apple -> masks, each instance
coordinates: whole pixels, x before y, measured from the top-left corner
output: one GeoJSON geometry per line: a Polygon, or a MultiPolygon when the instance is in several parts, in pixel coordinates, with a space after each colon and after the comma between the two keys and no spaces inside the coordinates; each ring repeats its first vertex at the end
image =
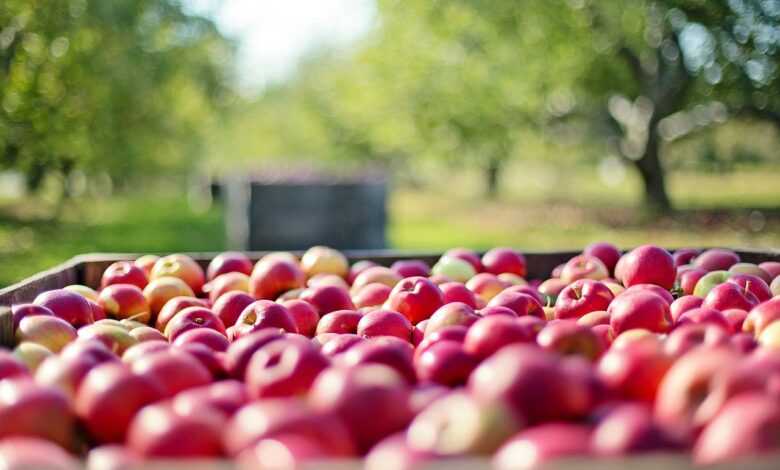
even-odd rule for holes
{"type": "Polygon", "coordinates": [[[546,299],[545,305],[554,305],[559,295],[569,284],[559,278],[550,278],[541,283],[537,289],[546,299]]]}
{"type": "Polygon", "coordinates": [[[168,403],[160,403],[147,406],[137,413],[130,424],[127,434],[127,446],[142,456],[158,458],[215,458],[223,455],[221,420],[214,413],[202,413],[186,415],[177,414],[168,403]],[[186,435],[186,439],[181,438],[186,435]]]}
{"type": "Polygon", "coordinates": [[[743,331],[744,322],[748,314],[745,310],[739,309],[727,309],[722,312],[726,319],[729,325],[729,331],[733,334],[738,333],[743,331]]]}
{"type": "Polygon", "coordinates": [[[165,328],[164,333],[170,342],[175,342],[178,336],[185,332],[195,329],[204,328],[212,329],[223,335],[226,335],[225,327],[221,320],[210,310],[204,307],[199,307],[187,307],[176,314],[167,324],[165,328]]]}
{"type": "Polygon", "coordinates": [[[627,399],[652,403],[655,398],[659,385],[673,362],[672,358],[663,350],[661,344],[649,341],[637,341],[617,348],[613,345],[600,359],[597,365],[597,374],[610,391],[627,399]]]}
{"type": "Polygon", "coordinates": [[[283,259],[275,259],[265,260],[258,261],[251,274],[249,285],[251,295],[257,299],[274,299],[286,292],[305,287],[306,275],[301,267],[295,262],[283,259]]]}
{"type": "Polygon", "coordinates": [[[74,401],[76,392],[83,379],[90,370],[100,362],[88,355],[63,357],[58,355],[53,355],[45,359],[38,368],[35,375],[35,380],[38,384],[59,389],[65,394],[70,402],[74,401]]]}
{"type": "Polygon", "coordinates": [[[690,310],[701,307],[704,299],[693,295],[683,295],[672,302],[670,306],[670,312],[672,320],[675,324],[682,314],[690,310]]]}
{"type": "Polygon", "coordinates": [[[663,288],[659,286],[652,284],[636,284],[626,289],[618,295],[630,295],[636,292],[651,292],[661,297],[670,305],[675,300],[673,296],[670,291],[663,288]]]}
{"type": "Polygon", "coordinates": [[[539,331],[536,339],[538,345],[545,349],[565,355],[572,354],[580,355],[590,360],[595,360],[604,350],[601,339],[592,331],[590,327],[578,324],[575,320],[563,320],[550,323],[539,331]]]}
{"type": "Polygon", "coordinates": [[[10,437],[0,441],[0,460],[3,464],[3,468],[10,470],[38,469],[77,470],[83,468],[78,461],[60,446],[47,440],[33,437],[10,437]]]}
{"type": "Polygon", "coordinates": [[[163,334],[163,333],[156,329],[148,326],[142,326],[131,329],[129,332],[130,336],[134,338],[136,342],[157,341],[167,341],[167,338],[163,334]]]}
{"type": "Polygon", "coordinates": [[[114,284],[131,284],[143,290],[149,282],[148,275],[142,268],[129,261],[117,261],[108,266],[103,273],[101,278],[100,285],[101,289],[114,284]]]}
{"type": "Polygon", "coordinates": [[[330,274],[335,274],[340,276],[346,278],[349,272],[349,265],[346,257],[340,252],[331,248],[322,246],[316,246],[307,250],[303,255],[301,259],[301,266],[307,277],[311,277],[317,274],[325,273],[330,274]]]}
{"type": "Polygon", "coordinates": [[[536,298],[531,295],[514,291],[505,290],[494,297],[487,305],[489,307],[501,306],[510,308],[519,316],[533,316],[544,319],[545,315],[542,305],[536,298]]]}
{"type": "Polygon", "coordinates": [[[676,276],[676,271],[672,257],[665,249],[652,245],[644,245],[634,249],[625,255],[621,268],[621,276],[617,279],[621,281],[625,287],[630,287],[637,284],[653,284],[658,285],[670,291],[673,288],[676,276]]]}
{"type": "Polygon", "coordinates": [[[34,299],[33,304],[48,308],[56,316],[66,321],[77,328],[84,325],[92,323],[94,320],[92,309],[88,301],[80,295],[70,291],[62,289],[57,289],[41,293],[34,299]]]}
{"type": "Polygon", "coordinates": [[[527,266],[525,258],[521,253],[510,248],[500,247],[491,249],[484,254],[481,260],[485,271],[498,275],[506,272],[515,274],[524,278],[527,274],[527,266]]]}
{"type": "Polygon", "coordinates": [[[609,313],[605,310],[598,310],[587,313],[581,317],[576,320],[578,324],[586,326],[591,327],[591,328],[598,325],[604,325],[609,326],[610,321],[610,317],[609,313]]]}
{"type": "Polygon", "coordinates": [[[477,299],[474,293],[463,284],[459,282],[449,282],[438,285],[443,295],[444,303],[460,302],[468,305],[473,308],[477,308],[477,299]]]}
{"type": "Polygon", "coordinates": [[[230,328],[234,330],[233,339],[249,333],[267,328],[282,329],[288,332],[295,333],[299,332],[290,312],[283,305],[267,300],[258,300],[247,306],[240,315],[235,324],[230,328]]]}
{"type": "Polygon", "coordinates": [[[348,368],[332,367],[321,373],[312,385],[309,397],[313,407],[316,411],[333,413],[341,419],[354,438],[359,449],[363,454],[384,438],[405,428],[413,417],[410,405],[410,389],[403,377],[390,367],[378,364],[363,364],[348,368]]]}
{"type": "MultiPolygon", "coordinates": [[[[211,310],[222,322],[226,328],[233,326],[240,315],[247,306],[253,303],[255,299],[247,293],[239,291],[231,291],[220,296],[213,304],[211,310]]],[[[192,306],[201,306],[206,307],[205,303],[190,302],[193,305],[185,305],[186,301],[182,300],[180,304],[175,307],[170,308],[172,315],[168,312],[168,309],[164,307],[165,316],[166,320],[164,324],[160,320],[163,316],[162,311],[158,319],[158,324],[165,330],[165,324],[177,313],[185,308],[192,306]]],[[[179,298],[183,300],[188,298],[179,298]]],[[[197,300],[191,298],[189,300],[197,300]]]]}
{"type": "Polygon", "coordinates": [[[475,270],[469,262],[459,258],[451,258],[444,256],[432,267],[431,273],[434,275],[443,275],[454,281],[464,283],[476,274],[475,270]]]}
{"type": "Polygon", "coordinates": [[[607,310],[610,315],[610,325],[616,335],[628,330],[636,328],[643,328],[655,332],[663,333],[668,331],[672,324],[669,306],[665,299],[649,291],[637,292],[628,295],[620,295],[612,301],[607,310]]]}
{"type": "Polygon", "coordinates": [[[743,324],[743,331],[751,333],[756,337],[759,337],[765,328],[772,323],[780,319],[780,297],[776,297],[751,308],[743,324]]]}
{"type": "Polygon", "coordinates": [[[29,342],[24,342],[17,344],[13,351],[13,355],[31,372],[34,373],[42,362],[48,357],[53,355],[52,351],[40,344],[29,342]]]}
{"type": "Polygon", "coordinates": [[[600,342],[603,350],[605,350],[611,347],[614,338],[611,328],[608,323],[603,324],[599,324],[591,326],[590,327],[593,333],[596,335],[600,342]]]}
{"type": "Polygon", "coordinates": [[[94,339],[100,341],[112,351],[118,355],[122,355],[127,349],[138,342],[133,336],[131,336],[129,330],[120,324],[107,323],[97,323],[80,328],[77,332],[79,340],[90,339],[94,339]]]}
{"type": "Polygon", "coordinates": [[[219,254],[210,261],[206,272],[207,280],[211,281],[224,274],[234,272],[242,273],[248,276],[252,273],[253,265],[250,259],[243,253],[232,251],[228,251],[219,254]]]}
{"type": "Polygon", "coordinates": [[[686,325],[687,324],[708,324],[717,326],[723,329],[724,332],[730,332],[731,326],[724,314],[721,311],[705,307],[700,307],[685,312],[677,319],[676,326],[686,325]]]}
{"type": "Polygon", "coordinates": [[[412,448],[407,441],[405,433],[399,432],[384,439],[374,446],[365,458],[364,470],[386,470],[388,462],[392,462],[393,468],[397,470],[415,470],[425,466],[425,464],[437,457],[432,453],[412,448]]]}
{"type": "Polygon", "coordinates": [[[193,388],[181,392],[174,397],[171,403],[176,413],[184,415],[197,414],[204,408],[211,412],[215,412],[226,418],[230,418],[242,407],[250,402],[251,398],[245,384],[236,380],[225,380],[211,384],[193,388]]]}
{"type": "Polygon", "coordinates": [[[702,307],[710,308],[718,310],[723,310],[736,308],[748,311],[758,304],[759,302],[753,293],[737,284],[726,282],[715,286],[711,289],[704,299],[702,307]]]}
{"type": "Polygon", "coordinates": [[[355,307],[347,290],[341,287],[328,285],[307,288],[300,294],[300,299],[308,302],[314,306],[320,316],[339,310],[354,310],[355,307]]]}
{"type": "Polygon", "coordinates": [[[373,266],[378,266],[378,264],[372,261],[368,260],[362,260],[355,263],[350,267],[349,272],[347,278],[347,282],[351,285],[359,274],[366,269],[373,266]]]}
{"type": "Polygon", "coordinates": [[[584,255],[578,255],[568,261],[561,270],[560,279],[567,283],[571,283],[580,279],[588,279],[601,280],[609,277],[609,270],[600,259],[594,256],[584,255]]]}
{"type": "Polygon", "coordinates": [[[759,302],[763,302],[773,297],[770,287],[760,277],[749,274],[738,274],[732,274],[726,282],[736,284],[743,290],[751,292],[759,302]]]}
{"type": "Polygon", "coordinates": [[[392,289],[403,277],[391,269],[383,266],[374,266],[366,269],[357,276],[352,284],[353,292],[357,292],[365,286],[373,283],[377,283],[386,285],[392,289]]]}
{"type": "Polygon", "coordinates": [[[459,343],[463,343],[469,328],[462,325],[456,325],[452,326],[446,327],[424,338],[414,350],[414,360],[417,361],[420,355],[433,345],[441,341],[454,341],[459,343]]]}
{"type": "Polygon", "coordinates": [[[467,327],[479,320],[480,318],[469,305],[459,302],[454,302],[443,305],[435,311],[428,321],[425,331],[425,337],[426,337],[449,326],[460,325],[467,327]]]}
{"type": "MultiPolygon", "coordinates": [[[[519,318],[516,312],[508,307],[502,306],[487,306],[475,312],[480,316],[484,317],[496,315],[500,315],[507,316],[515,318],[519,318]]],[[[530,318],[538,318],[536,317],[527,317],[530,318]]]]}
{"type": "Polygon", "coordinates": [[[19,324],[15,334],[17,342],[30,342],[40,344],[55,353],[60,351],[69,343],[75,340],[77,336],[76,331],[69,323],[62,319],[54,316],[42,315],[34,315],[22,319],[19,324]]]}
{"type": "Polygon", "coordinates": [[[284,330],[267,328],[241,337],[232,342],[228,348],[224,361],[226,370],[230,376],[238,380],[243,380],[246,368],[253,353],[270,342],[280,340],[285,338],[284,330]]]}
{"type": "Polygon", "coordinates": [[[707,250],[696,257],[693,262],[694,265],[708,271],[728,270],[732,266],[740,261],[740,257],[734,252],[730,250],[716,248],[707,250]]]}
{"type": "Polygon", "coordinates": [[[74,419],[66,395],[56,388],[37,384],[28,378],[14,378],[0,381],[0,441],[12,437],[35,437],[45,439],[56,443],[66,448],[71,448],[74,429],[74,419]]]}
{"type": "Polygon", "coordinates": [[[208,294],[209,302],[212,304],[220,297],[226,293],[234,291],[249,292],[249,285],[250,279],[248,275],[238,272],[232,272],[219,275],[217,278],[210,281],[203,286],[203,293],[208,294]]]}
{"type": "Polygon", "coordinates": [[[312,287],[330,285],[336,286],[344,289],[349,290],[350,286],[345,280],[345,279],[337,275],[333,274],[326,274],[322,273],[313,276],[306,281],[306,287],[312,287]]]}
{"type": "Polygon", "coordinates": [[[214,351],[224,352],[228,349],[229,343],[225,335],[214,329],[201,327],[188,330],[178,334],[173,342],[174,345],[179,346],[190,343],[196,343],[205,345],[214,351]]]}
{"type": "Polygon", "coordinates": [[[362,313],[352,310],[338,310],[322,316],[317,324],[316,333],[317,336],[326,333],[356,333],[359,323],[363,316],[362,313]]]}
{"type": "Polygon", "coordinates": [[[555,422],[538,425],[522,431],[504,443],[493,458],[493,467],[498,470],[521,469],[528,469],[541,467],[558,459],[567,459],[586,456],[590,454],[591,429],[587,425],[572,423],[561,423],[555,422]]]}
{"type": "Polygon", "coordinates": [[[188,307],[207,307],[207,303],[205,300],[196,298],[192,296],[176,296],[166,301],[155,318],[154,326],[160,331],[164,331],[169,321],[178,313],[188,307]]]}
{"type": "Polygon", "coordinates": [[[263,399],[271,397],[283,397],[297,395],[305,395],[318,375],[330,365],[330,361],[311,342],[304,340],[295,341],[288,339],[280,341],[273,341],[256,351],[252,356],[246,370],[246,385],[251,396],[256,399],[263,399]]]}
{"type": "MultiPolygon", "coordinates": [[[[348,334],[350,333],[337,334],[333,333],[333,337],[322,343],[321,352],[327,357],[332,358],[343,353],[358,344],[365,342],[365,339],[355,334],[348,334]]],[[[328,335],[328,334],[318,336],[318,338],[328,335]]]]}
{"type": "Polygon", "coordinates": [[[410,400],[411,407],[415,415],[418,414],[434,402],[450,393],[450,388],[443,385],[427,382],[429,383],[419,383],[413,388],[410,400]]]}
{"type": "Polygon", "coordinates": [[[565,373],[558,355],[542,350],[535,346],[520,344],[512,344],[502,348],[479,364],[470,377],[468,383],[469,393],[481,403],[507,403],[518,416],[523,416],[529,424],[576,417],[582,414],[584,404],[589,398],[590,394],[585,384],[565,373]]]}
{"type": "Polygon", "coordinates": [[[376,283],[372,283],[363,287],[356,292],[352,294],[352,301],[357,308],[375,307],[380,306],[387,300],[392,290],[392,288],[384,284],[376,283]]]}
{"type": "Polygon", "coordinates": [[[481,402],[463,392],[453,392],[437,400],[420,413],[411,424],[407,432],[407,443],[411,448],[443,456],[459,456],[469,454],[479,454],[490,455],[521,427],[522,420],[515,416],[510,408],[502,402],[481,402]],[[459,413],[452,413],[452,409],[458,409],[459,413]]]}
{"type": "Polygon", "coordinates": [[[41,315],[50,316],[55,316],[51,310],[43,306],[32,304],[16,304],[11,307],[13,326],[13,330],[16,331],[21,320],[22,319],[29,316],[41,315]]]}
{"type": "Polygon", "coordinates": [[[614,297],[612,293],[603,283],[588,279],[580,279],[569,285],[560,292],[555,303],[555,318],[561,319],[572,318],[578,318],[590,312],[601,310],[606,310],[614,297]]]}
{"type": "Polygon", "coordinates": [[[99,295],[98,304],[108,315],[118,319],[130,318],[144,323],[148,323],[151,317],[149,305],[141,289],[134,285],[117,283],[109,285],[102,289],[99,295]]]}
{"type": "Polygon", "coordinates": [[[509,283],[501,280],[494,274],[481,272],[474,276],[466,282],[466,287],[484,301],[489,302],[494,296],[498,294],[506,288],[509,287],[509,283]]]}
{"type": "Polygon", "coordinates": [[[413,327],[406,317],[397,312],[389,310],[374,310],[363,315],[360,319],[357,325],[357,334],[362,337],[369,338],[379,336],[394,336],[406,341],[410,340],[413,327]]]}
{"type": "Polygon", "coordinates": [[[689,323],[679,325],[670,333],[664,342],[664,349],[667,354],[674,357],[679,357],[691,350],[702,346],[710,348],[725,344],[730,341],[728,331],[715,324],[701,323],[689,323]]]}
{"type": "Polygon", "coordinates": [[[99,363],[118,360],[118,356],[107,348],[104,343],[97,340],[86,340],[80,339],[67,345],[60,353],[60,357],[65,358],[86,356],[89,360],[99,363]]]}
{"type": "Polygon", "coordinates": [[[469,262],[477,273],[483,272],[485,268],[479,255],[475,251],[465,248],[454,248],[447,251],[442,255],[451,258],[457,258],[469,262]]]}
{"type": "Polygon", "coordinates": [[[21,361],[9,351],[0,348],[0,380],[17,377],[20,378],[29,377],[30,373],[25,364],[21,361]]]}
{"type": "Polygon", "coordinates": [[[763,329],[761,333],[758,337],[758,341],[761,346],[765,348],[780,349],[780,322],[773,322],[763,329]]]}
{"type": "Polygon", "coordinates": [[[93,470],[122,470],[136,468],[142,465],[142,459],[134,452],[119,444],[106,444],[91,449],[87,455],[86,462],[86,468],[93,470]]]}
{"type": "Polygon", "coordinates": [[[183,343],[185,344],[176,345],[170,350],[177,353],[185,353],[190,355],[203,365],[210,373],[213,380],[220,380],[228,376],[225,366],[224,361],[226,353],[217,351],[204,344],[195,342],[183,343]]]}
{"type": "Polygon", "coordinates": [[[281,305],[285,307],[291,315],[299,333],[308,337],[312,337],[315,335],[317,326],[320,319],[319,315],[311,304],[302,300],[293,299],[281,302],[281,305]]]}
{"type": "Polygon", "coordinates": [[[705,298],[713,288],[727,281],[730,275],[726,270],[718,270],[716,271],[710,271],[699,279],[693,291],[693,295],[700,297],[705,298]]]}
{"type": "Polygon", "coordinates": [[[98,292],[91,288],[84,285],[76,284],[72,284],[62,288],[64,289],[78,294],[90,301],[97,302],[98,296],[98,292]]]}
{"type": "Polygon", "coordinates": [[[310,462],[319,462],[333,457],[327,449],[313,438],[297,434],[279,434],[271,437],[261,439],[250,448],[242,452],[237,458],[237,468],[241,469],[276,468],[304,468],[310,462]]]}
{"type": "Polygon", "coordinates": [[[197,294],[201,293],[206,280],[205,273],[199,264],[189,256],[182,254],[172,254],[161,258],[156,262],[152,269],[150,276],[150,281],[168,277],[172,277],[177,278],[185,282],[193,292],[197,294]]]}
{"type": "Polygon", "coordinates": [[[779,276],[774,279],[770,285],[770,292],[771,290],[773,296],[780,296],[780,276],[779,276]]]}
{"type": "Polygon", "coordinates": [[[465,351],[461,342],[450,340],[442,340],[425,349],[426,350],[415,359],[415,370],[420,381],[427,382],[432,382],[452,387],[464,385],[478,362],[476,358],[465,351]]]}
{"type": "Polygon", "coordinates": [[[591,449],[596,455],[604,457],[615,457],[625,455],[634,455],[642,453],[659,452],[671,452],[680,448],[680,443],[673,437],[669,435],[654,421],[652,410],[646,405],[639,403],[628,403],[615,406],[606,414],[593,431],[591,449]]]}
{"type": "Polygon", "coordinates": [[[780,431],[780,403],[773,397],[758,393],[745,393],[730,399],[719,413],[704,429],[694,445],[693,456],[696,465],[711,465],[735,461],[764,454],[775,453],[779,450],[776,437],[780,431]]]}
{"type": "Polygon", "coordinates": [[[144,255],[136,259],[133,263],[136,266],[142,269],[147,278],[151,275],[151,272],[154,265],[160,258],[159,256],[150,254],[148,255],[144,255]]]}
{"type": "Polygon", "coordinates": [[[413,360],[414,349],[409,342],[392,337],[378,337],[356,345],[350,348],[343,354],[338,357],[338,364],[345,367],[353,367],[363,364],[381,364],[392,368],[411,384],[416,383],[416,374],[414,369],[413,360]]]}
{"type": "Polygon", "coordinates": [[[487,358],[505,346],[515,343],[531,343],[535,341],[538,333],[543,328],[544,322],[534,317],[513,318],[501,315],[494,315],[480,319],[469,328],[464,340],[464,347],[465,351],[481,359],[487,358]]]}
{"type": "Polygon", "coordinates": [[[212,375],[207,368],[192,355],[182,351],[166,350],[153,353],[139,358],[131,364],[131,368],[134,373],[145,377],[160,384],[166,398],[172,397],[183,390],[207,384],[212,381],[212,375]]]}
{"type": "Polygon", "coordinates": [[[768,261],[757,264],[760,268],[766,272],[772,280],[780,276],[780,262],[776,261],[768,261]]]}
{"type": "Polygon", "coordinates": [[[676,267],[684,266],[690,263],[700,254],[700,250],[688,248],[682,248],[674,251],[673,255],[673,259],[676,267]]]}
{"type": "Polygon", "coordinates": [[[728,272],[734,274],[748,274],[760,278],[763,282],[767,284],[771,283],[773,277],[768,273],[757,265],[752,263],[747,263],[742,262],[732,265],[728,270],[728,272]]]}
{"type": "Polygon", "coordinates": [[[428,277],[431,273],[431,269],[429,265],[423,261],[419,260],[398,260],[393,263],[390,268],[392,270],[401,278],[412,277],[428,277]]]}
{"type": "Polygon", "coordinates": [[[683,294],[690,295],[694,294],[696,285],[704,277],[708,275],[708,271],[698,268],[686,268],[688,269],[681,270],[678,275],[678,284],[683,293],[683,294]]]}
{"type": "Polygon", "coordinates": [[[617,335],[613,334],[614,338],[612,342],[612,349],[620,349],[636,343],[651,343],[657,346],[661,346],[661,341],[659,335],[647,329],[641,328],[636,328],[627,330],[617,335]]]}
{"type": "Polygon", "coordinates": [[[607,242],[596,242],[587,246],[583,251],[584,255],[596,257],[605,265],[610,273],[614,272],[615,267],[622,254],[619,249],[613,245],[607,242]]]}
{"type": "Polygon", "coordinates": [[[154,379],[133,373],[126,365],[115,362],[108,362],[95,367],[87,373],[77,391],[75,401],[75,411],[86,427],[92,437],[100,443],[123,442],[127,428],[134,415],[143,407],[164,397],[164,391],[154,379]]]}
{"type": "MultiPolygon", "coordinates": [[[[194,298],[195,295],[192,289],[181,279],[174,277],[162,277],[151,280],[149,284],[145,287],[143,291],[153,315],[162,314],[162,310],[169,301],[178,297],[185,297],[194,298]]],[[[160,329],[159,325],[156,326],[160,329]]]]}
{"type": "MultiPolygon", "coordinates": [[[[227,423],[224,442],[228,455],[234,456],[249,449],[259,441],[273,436],[294,435],[311,439],[320,444],[333,456],[347,457],[355,455],[355,447],[350,432],[340,417],[333,411],[316,410],[303,399],[291,398],[272,398],[253,401],[239,409],[227,423]]],[[[326,386],[330,389],[322,391],[326,393],[333,391],[331,385],[326,386]]],[[[367,426],[371,426],[371,420],[364,420],[367,426]]],[[[345,407],[349,404],[338,404],[345,407]]]]}
{"type": "Polygon", "coordinates": [[[385,303],[383,308],[399,312],[408,318],[413,325],[430,317],[444,302],[443,295],[440,289],[428,279],[421,277],[410,277],[402,280],[394,287],[385,303]]]}

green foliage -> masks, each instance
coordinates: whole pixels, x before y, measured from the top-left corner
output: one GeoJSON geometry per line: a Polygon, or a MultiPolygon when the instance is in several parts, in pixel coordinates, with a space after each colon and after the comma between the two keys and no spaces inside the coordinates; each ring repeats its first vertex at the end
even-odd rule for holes
{"type": "Polygon", "coordinates": [[[207,19],[186,15],[177,0],[4,0],[0,6],[0,166],[22,170],[34,189],[48,173],[69,173],[77,168],[90,172],[107,172],[121,181],[143,172],[182,170],[199,156],[199,136],[214,118],[214,111],[224,105],[229,97],[225,76],[233,48],[207,19]]]}

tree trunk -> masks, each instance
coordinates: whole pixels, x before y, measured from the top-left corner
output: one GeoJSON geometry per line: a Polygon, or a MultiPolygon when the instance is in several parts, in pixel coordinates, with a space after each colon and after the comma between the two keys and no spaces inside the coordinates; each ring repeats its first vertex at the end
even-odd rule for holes
{"type": "Polygon", "coordinates": [[[499,180],[502,167],[502,162],[500,158],[494,158],[489,159],[488,163],[485,170],[486,184],[486,197],[491,200],[493,200],[497,198],[499,190],[499,180]]]}
{"type": "Polygon", "coordinates": [[[635,163],[643,183],[645,204],[651,211],[662,212],[669,212],[673,209],[668,195],[665,182],[665,173],[660,160],[660,141],[657,130],[657,123],[653,119],[649,127],[647,144],[644,153],[640,159],[635,161],[635,163]]]}

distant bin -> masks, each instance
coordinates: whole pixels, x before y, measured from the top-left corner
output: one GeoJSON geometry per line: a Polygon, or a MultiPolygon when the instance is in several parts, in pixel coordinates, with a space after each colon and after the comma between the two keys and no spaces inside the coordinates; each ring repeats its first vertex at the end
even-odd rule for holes
{"type": "Polygon", "coordinates": [[[224,184],[222,192],[226,209],[227,238],[231,248],[247,250],[287,250],[304,249],[314,245],[325,245],[340,249],[380,249],[386,247],[386,215],[387,181],[383,178],[324,181],[259,181],[234,177],[224,184]]]}

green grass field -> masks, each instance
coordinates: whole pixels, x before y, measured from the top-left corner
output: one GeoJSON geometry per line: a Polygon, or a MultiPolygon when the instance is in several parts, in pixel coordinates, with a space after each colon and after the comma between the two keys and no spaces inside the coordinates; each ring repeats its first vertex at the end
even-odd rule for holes
{"type": "MultiPolygon", "coordinates": [[[[601,182],[595,170],[585,170],[564,174],[556,173],[544,167],[517,166],[504,177],[502,197],[494,201],[485,201],[481,195],[479,175],[466,172],[453,172],[432,180],[439,181],[419,189],[399,187],[393,189],[389,203],[389,244],[398,249],[443,249],[459,245],[477,248],[506,245],[527,249],[554,249],[577,248],[595,240],[608,240],[625,247],[648,242],[671,246],[722,245],[760,247],[780,247],[780,186],[777,182],[780,170],[766,169],[723,175],[680,174],[672,175],[669,185],[675,204],[680,210],[675,216],[650,220],[637,209],[640,199],[636,181],[629,177],[613,187],[601,182]]],[[[58,218],[52,219],[49,207],[38,201],[0,201],[0,287],[63,261],[76,254],[97,251],[118,252],[216,251],[226,248],[221,207],[216,205],[207,210],[194,211],[181,196],[163,193],[152,196],[118,197],[103,200],[81,199],[69,203],[58,218]]]]}

